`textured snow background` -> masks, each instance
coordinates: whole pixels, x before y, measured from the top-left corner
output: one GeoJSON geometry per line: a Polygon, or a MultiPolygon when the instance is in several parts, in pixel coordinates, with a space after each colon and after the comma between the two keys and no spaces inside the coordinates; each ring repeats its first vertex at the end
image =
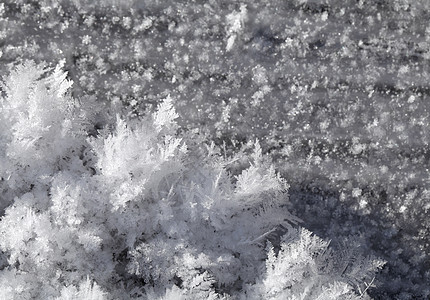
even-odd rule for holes
{"type": "Polygon", "coordinates": [[[93,110],[99,120],[94,131],[115,122],[106,111],[121,110],[132,120],[154,109],[159,100],[169,95],[176,100],[175,106],[185,130],[198,130],[233,151],[240,145],[259,138],[264,151],[275,159],[277,167],[290,184],[291,211],[303,220],[303,226],[338,245],[351,235],[371,253],[388,262],[376,278],[377,288],[369,290],[375,299],[424,299],[430,285],[429,238],[430,182],[429,174],[430,68],[430,4],[427,0],[329,1],[294,0],[288,1],[115,1],[7,1],[0,2],[0,74],[4,75],[13,64],[29,59],[56,64],[62,58],[73,82],[73,95],[83,102],[90,96],[100,104],[93,110]]]}

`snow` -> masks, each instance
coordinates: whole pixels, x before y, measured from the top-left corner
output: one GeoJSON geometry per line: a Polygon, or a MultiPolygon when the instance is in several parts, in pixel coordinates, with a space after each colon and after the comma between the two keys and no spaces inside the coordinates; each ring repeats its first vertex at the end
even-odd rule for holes
{"type": "MultiPolygon", "coordinates": [[[[70,145],[82,139],[82,132],[69,138],[85,119],[83,132],[111,132],[118,124],[117,114],[132,128],[155,111],[164,98],[175,99],[164,110],[175,109],[175,114],[155,114],[155,132],[174,119],[184,133],[194,132],[221,147],[225,154],[252,152],[251,144],[258,139],[263,153],[272,159],[276,170],[290,186],[290,203],[285,203],[291,213],[304,221],[300,224],[339,249],[344,241],[360,236],[362,251],[388,261],[367,292],[376,299],[426,298],[429,294],[430,224],[428,220],[430,180],[429,174],[430,154],[429,62],[430,56],[430,7],[427,0],[360,1],[346,0],[238,1],[97,1],[77,0],[7,1],[0,4],[0,75],[6,80],[15,66],[30,60],[54,67],[63,60],[68,79],[60,78],[58,94],[52,94],[45,86],[56,89],[52,82],[25,90],[24,78],[15,79],[15,101],[0,101],[0,145],[9,144],[16,148],[0,149],[0,156],[15,157],[29,166],[19,172],[6,163],[0,166],[1,209],[5,209],[16,195],[5,187],[14,181],[19,187],[21,175],[44,173],[47,177],[38,183],[47,185],[54,170],[48,162],[81,150],[70,145]],[[59,108],[52,104],[58,98],[78,113],[79,117],[63,120],[59,108]],[[65,90],[84,107],[76,107],[71,98],[62,98],[65,90]],[[45,148],[37,148],[44,140],[51,141],[45,148]],[[15,129],[7,120],[20,120],[15,129]],[[30,154],[35,152],[41,161],[33,161],[30,154]],[[33,125],[33,132],[22,125],[33,125]],[[14,134],[22,139],[9,140],[14,134]],[[50,120],[55,120],[55,126],[49,127],[50,120]],[[27,102],[32,108],[26,111],[27,102]],[[41,97],[42,90],[48,97],[41,97]]],[[[252,166],[241,177],[236,174],[241,195],[276,186],[275,172],[259,174],[252,166]]],[[[125,179],[131,177],[127,170],[142,166],[131,161],[124,163],[118,153],[133,160],[139,150],[121,149],[124,144],[117,142],[112,158],[125,179]]],[[[99,287],[86,280],[62,292],[66,294],[99,287]]],[[[91,232],[82,232],[80,236],[89,249],[97,249],[98,241],[91,232]]],[[[124,185],[117,193],[128,193],[131,198],[141,192],[137,186],[124,185]]],[[[134,149],[143,149],[145,139],[134,134],[134,149]]],[[[165,153],[180,145],[163,139],[165,153]]],[[[85,169],[76,158],[73,165],[74,170],[85,169]]],[[[2,98],[9,92],[4,85],[0,85],[2,98]]],[[[168,292],[172,295],[179,293],[174,285],[168,292]]],[[[104,156],[100,154],[99,166],[104,164],[104,156]]],[[[148,131],[138,129],[143,137],[148,131]]]]}

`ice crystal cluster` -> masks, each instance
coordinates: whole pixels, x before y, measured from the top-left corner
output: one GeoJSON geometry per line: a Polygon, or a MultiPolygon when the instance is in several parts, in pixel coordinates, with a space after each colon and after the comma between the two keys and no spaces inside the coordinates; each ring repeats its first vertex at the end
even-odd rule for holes
{"type": "Polygon", "coordinates": [[[138,121],[127,123],[118,115],[115,127],[92,136],[88,132],[91,116],[86,110],[92,107],[80,105],[68,92],[72,84],[58,65],[53,71],[29,62],[13,70],[5,82],[5,95],[0,104],[1,144],[2,204],[5,208],[0,223],[0,243],[4,262],[0,275],[1,299],[125,299],[130,298],[207,299],[250,298],[285,299],[298,297],[359,299],[373,280],[373,272],[383,263],[366,258],[350,261],[350,257],[335,258],[327,243],[304,229],[297,230],[293,226],[298,220],[285,209],[287,185],[264,155],[258,141],[254,143],[252,152],[228,156],[217,146],[204,140],[196,133],[178,133],[177,115],[170,97],[162,101],[155,112],[138,121]],[[275,253],[271,239],[280,249],[275,253]]]}
{"type": "Polygon", "coordinates": [[[429,87],[430,69],[430,5],[428,0],[244,0],[172,1],[144,0],[2,0],[0,8],[0,299],[428,299],[430,295],[430,159],[430,91],[429,87]]]}

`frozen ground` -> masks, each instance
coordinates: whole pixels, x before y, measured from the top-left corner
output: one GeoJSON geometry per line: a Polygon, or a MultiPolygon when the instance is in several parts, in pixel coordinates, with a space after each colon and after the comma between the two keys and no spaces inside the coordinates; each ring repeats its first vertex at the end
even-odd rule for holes
{"type": "Polygon", "coordinates": [[[54,63],[65,58],[65,66],[74,82],[73,94],[84,102],[90,96],[100,103],[94,110],[99,120],[96,130],[113,123],[113,118],[105,111],[120,109],[132,120],[153,109],[160,99],[170,94],[181,117],[183,127],[210,136],[229,150],[236,150],[238,146],[259,138],[264,151],[274,159],[277,167],[290,184],[291,211],[303,220],[303,226],[340,246],[347,238],[359,241],[363,248],[388,262],[376,278],[377,287],[369,290],[374,299],[423,299],[430,294],[430,226],[428,215],[430,208],[429,146],[430,80],[430,4],[427,0],[329,1],[296,0],[280,1],[112,1],[114,8],[104,2],[94,5],[92,1],[6,1],[0,3],[0,74],[5,74],[10,66],[26,59],[54,63]]]}

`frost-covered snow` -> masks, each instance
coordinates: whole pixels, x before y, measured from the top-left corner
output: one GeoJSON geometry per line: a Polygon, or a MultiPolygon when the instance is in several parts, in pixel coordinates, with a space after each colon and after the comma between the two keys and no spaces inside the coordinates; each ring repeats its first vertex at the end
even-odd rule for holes
{"type": "MultiPolygon", "coordinates": [[[[430,226],[428,215],[430,208],[430,105],[430,24],[430,3],[426,0],[376,0],[173,1],[7,0],[0,2],[0,73],[2,77],[0,109],[0,197],[3,259],[0,282],[5,285],[14,275],[17,281],[5,290],[19,299],[30,297],[41,283],[30,276],[36,270],[51,281],[46,295],[88,297],[88,290],[104,297],[127,291],[153,298],[204,297],[196,294],[180,294],[201,281],[206,285],[205,291],[237,297],[288,297],[302,293],[312,298],[326,286],[360,295],[365,290],[374,299],[425,299],[430,296],[430,226]],[[305,276],[295,278],[280,266],[305,244],[297,245],[295,239],[308,237],[307,229],[323,240],[308,252],[320,251],[330,239],[330,250],[346,260],[345,270],[339,274],[340,262],[318,282],[305,276]],[[41,272],[42,257],[25,254],[25,247],[42,247],[40,222],[59,231],[57,244],[64,248],[56,261],[46,258],[48,266],[41,272]],[[211,185],[223,187],[219,200],[248,198],[248,211],[228,226],[222,222],[230,207],[210,199],[211,185]],[[350,279],[352,262],[369,256],[387,262],[379,272],[360,282],[350,279]],[[221,234],[205,249],[197,236],[189,237],[189,230],[201,228],[230,228],[221,250],[213,249],[221,234]],[[280,209],[289,221],[300,219],[299,225],[286,222],[273,211],[264,212],[269,221],[251,219],[266,201],[280,209]],[[230,245],[235,237],[242,243],[258,242],[261,252],[254,249],[240,259],[230,245]],[[90,218],[94,203],[85,203],[100,189],[109,204],[90,218]],[[161,200],[148,206],[139,204],[123,216],[119,212],[137,197],[161,200]],[[259,278],[244,278],[245,267],[254,268],[268,258],[259,278]],[[104,278],[96,263],[107,260],[117,282],[104,278]],[[289,189],[272,204],[270,197],[250,196],[273,190],[283,190],[288,183],[289,189]],[[156,219],[160,227],[148,229],[145,222],[139,225],[129,224],[127,218],[151,220],[156,219]],[[176,214],[180,207],[190,213],[194,223],[186,225],[184,213],[176,214]],[[7,232],[8,225],[18,229],[20,243],[7,232]],[[150,271],[139,269],[150,265],[148,256],[160,261],[150,271]],[[258,164],[259,151],[273,164],[258,164]],[[167,237],[190,239],[175,246],[167,237]],[[199,167],[207,182],[191,171],[199,167]],[[72,219],[64,214],[63,208],[77,213],[72,219]],[[231,275],[228,279],[222,267],[229,263],[231,275]],[[85,252],[83,266],[75,257],[85,252]],[[105,249],[121,238],[116,249],[105,249]],[[90,253],[96,258],[94,265],[88,264],[90,253]],[[174,234],[172,220],[181,224],[174,234]],[[190,253],[181,248],[189,245],[195,247],[190,253]],[[174,269],[183,262],[188,269],[174,269]],[[53,69],[44,71],[42,61],[53,69]],[[269,239],[275,250],[265,245],[269,239]]],[[[317,256],[304,258],[299,271],[311,273],[317,256]]],[[[50,240],[44,251],[55,251],[50,240]]]]}

